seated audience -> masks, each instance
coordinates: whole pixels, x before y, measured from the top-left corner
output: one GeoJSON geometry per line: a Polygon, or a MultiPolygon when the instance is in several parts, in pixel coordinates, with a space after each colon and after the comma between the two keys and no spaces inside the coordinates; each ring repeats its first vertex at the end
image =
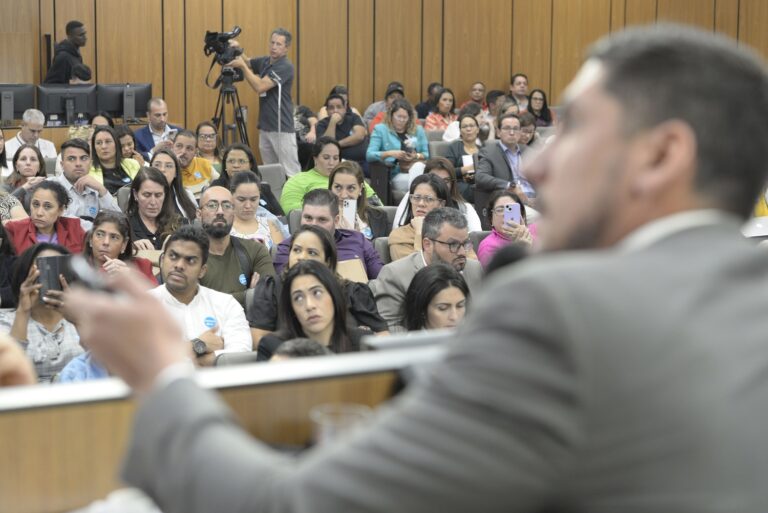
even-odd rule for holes
{"type": "Polygon", "coordinates": [[[367,143],[367,131],[365,125],[359,115],[350,111],[343,96],[334,93],[326,99],[325,107],[329,115],[317,123],[316,130],[318,135],[332,138],[339,143],[341,159],[361,162],[365,162],[367,143]]]}
{"type": "Polygon", "coordinates": [[[141,170],[136,176],[131,186],[131,192],[126,213],[129,219],[134,238],[134,245],[137,250],[159,250],[163,248],[163,241],[181,225],[181,218],[174,210],[172,197],[168,183],[164,175],[155,168],[149,167],[141,170]]]}
{"type": "Polygon", "coordinates": [[[422,127],[415,123],[415,114],[410,104],[405,100],[396,100],[391,104],[384,121],[373,130],[367,151],[367,162],[385,162],[388,166],[392,166],[391,177],[393,190],[407,191],[409,183],[408,171],[415,162],[423,161],[429,158],[428,144],[425,131],[422,127]]]}
{"type": "Polygon", "coordinates": [[[478,246],[478,258],[483,266],[487,266],[493,256],[500,248],[510,244],[517,243],[531,246],[535,232],[535,226],[528,226],[525,207],[519,196],[507,190],[497,190],[490,195],[487,210],[488,219],[491,226],[491,233],[485,237],[478,246]],[[520,205],[520,224],[505,215],[507,205],[516,204],[520,205]]]}
{"type": "Polygon", "coordinates": [[[22,145],[14,155],[12,162],[12,171],[9,177],[5,180],[4,189],[18,199],[21,205],[25,205],[28,193],[30,189],[39,183],[45,180],[47,176],[42,155],[37,147],[30,145],[22,145]]]}
{"type": "Polygon", "coordinates": [[[511,77],[509,89],[509,96],[517,102],[521,113],[527,111],[529,105],[528,100],[528,79],[526,75],[522,73],[516,73],[511,77]]]}
{"type": "Polygon", "coordinates": [[[289,360],[296,358],[304,357],[323,356],[333,354],[328,348],[315,341],[305,338],[296,338],[281,343],[274,352],[270,360],[271,362],[289,360]]]}
{"type": "MultiPolygon", "coordinates": [[[[329,97],[332,95],[339,95],[343,99],[344,105],[348,108],[350,112],[356,115],[362,119],[360,112],[354,107],[350,107],[349,96],[347,87],[343,85],[335,85],[330,91],[327,96],[329,97]]],[[[322,120],[328,117],[329,113],[324,105],[317,113],[317,117],[318,121],[322,120]]]]}
{"type": "Polygon", "coordinates": [[[138,151],[137,151],[135,134],[129,126],[124,124],[125,125],[119,125],[114,129],[121,147],[121,152],[123,156],[134,159],[143,167],[147,165],[144,156],[138,151]]]}
{"type": "Polygon", "coordinates": [[[246,292],[249,288],[254,287],[260,276],[274,275],[275,273],[269,251],[266,246],[256,241],[231,236],[234,219],[234,205],[232,193],[228,190],[221,187],[209,187],[201,197],[201,204],[198,210],[198,217],[205,232],[209,238],[209,249],[205,276],[200,279],[201,284],[217,291],[230,294],[244,307],[246,292]]]}
{"type": "Polygon", "coordinates": [[[222,162],[220,158],[220,148],[216,126],[209,121],[203,121],[196,126],[197,149],[197,156],[208,160],[213,169],[219,174],[221,174],[222,168],[222,162]]]}
{"type": "Polygon", "coordinates": [[[390,256],[393,261],[403,258],[415,252],[421,251],[421,227],[424,216],[436,208],[444,207],[448,199],[447,185],[439,178],[433,174],[428,173],[418,176],[412,181],[407,201],[409,202],[405,210],[403,219],[400,226],[392,230],[388,238],[390,256]]]}
{"type": "Polygon", "coordinates": [[[172,148],[180,163],[181,169],[182,184],[193,193],[198,198],[203,189],[209,185],[214,178],[214,173],[211,164],[207,159],[196,156],[197,152],[197,138],[194,132],[187,130],[180,130],[174,139],[172,148]]]}
{"type": "Polygon", "coordinates": [[[123,157],[122,150],[115,132],[111,127],[99,125],[95,128],[91,139],[92,157],[92,166],[89,173],[109,190],[110,194],[115,195],[120,188],[131,183],[134,178],[141,168],[140,164],[132,158],[123,157]]]}
{"type": "MultiPolygon", "coordinates": [[[[337,141],[327,136],[321,136],[314,144],[312,154],[314,161],[313,169],[298,174],[288,179],[284,185],[280,200],[283,211],[288,213],[292,210],[297,210],[301,208],[304,196],[310,191],[316,189],[327,189],[329,185],[329,176],[340,161],[341,147],[337,141]]],[[[366,196],[371,197],[376,194],[371,187],[366,184],[366,196]]]]}
{"type": "Polygon", "coordinates": [[[364,122],[368,125],[369,134],[373,129],[371,124],[376,117],[378,117],[379,121],[384,118],[379,114],[387,112],[392,102],[397,99],[401,99],[405,97],[404,88],[400,82],[396,81],[392,81],[387,86],[383,100],[375,102],[368,106],[364,113],[363,118],[364,122]]]}
{"type": "Polygon", "coordinates": [[[415,108],[419,119],[425,119],[429,114],[429,113],[434,111],[436,107],[438,95],[443,88],[442,84],[438,82],[433,82],[428,85],[427,92],[427,96],[426,100],[416,105],[415,108]]]}
{"type": "MultiPolygon", "coordinates": [[[[378,254],[371,244],[362,233],[355,231],[335,228],[339,221],[339,203],[337,197],[327,189],[315,189],[305,195],[302,209],[301,224],[317,225],[331,234],[336,246],[340,261],[357,259],[361,261],[366,270],[369,279],[373,279],[377,276],[383,264],[378,254]]],[[[291,239],[286,239],[278,245],[277,253],[274,259],[275,270],[280,273],[287,263],[291,239]]]]}
{"type": "Polygon", "coordinates": [[[333,272],[346,294],[348,315],[347,320],[350,328],[359,328],[379,333],[387,331],[386,323],[379,314],[370,288],[365,284],[344,279],[336,273],[337,263],[337,251],[333,240],[328,232],[316,226],[310,225],[303,225],[291,240],[288,263],[282,275],[261,277],[254,288],[252,301],[248,304],[246,313],[254,342],[258,343],[261,337],[276,330],[279,315],[278,300],[282,286],[282,277],[287,270],[304,260],[314,260],[324,264],[333,272]]]}
{"type": "Polygon", "coordinates": [[[379,313],[388,322],[390,329],[396,329],[401,319],[401,306],[405,298],[406,292],[416,273],[421,269],[435,263],[449,264],[462,274],[470,289],[476,292],[482,278],[482,268],[479,262],[467,259],[467,255],[472,247],[465,217],[455,209],[442,207],[435,209],[425,216],[422,226],[422,251],[414,253],[405,258],[390,263],[383,267],[377,279],[368,283],[375,296],[379,313]]]}
{"type": "Polygon", "coordinates": [[[13,267],[17,259],[15,251],[3,225],[4,224],[0,224],[0,308],[12,308],[16,307],[16,298],[13,293],[11,284],[13,275],[13,267]]]}
{"type": "Polygon", "coordinates": [[[339,200],[339,207],[342,213],[339,218],[338,228],[349,229],[361,232],[368,240],[388,236],[391,228],[385,211],[374,208],[369,208],[367,196],[363,193],[367,184],[364,179],[364,175],[360,166],[356,162],[346,161],[337,165],[330,175],[328,188],[339,200]],[[356,214],[353,224],[343,216],[343,202],[346,200],[356,201],[356,214]]]}
{"type": "Polygon", "coordinates": [[[296,264],[286,272],[280,296],[280,328],[276,333],[263,336],[259,342],[257,360],[269,360],[275,351],[284,341],[301,337],[314,340],[335,353],[359,351],[363,332],[356,330],[349,330],[346,321],[346,297],[333,273],[328,267],[317,261],[307,260],[296,264]]]}
{"type": "Polygon", "coordinates": [[[461,132],[458,119],[468,114],[474,117],[478,124],[478,134],[476,143],[481,146],[485,141],[494,139],[496,137],[494,125],[489,122],[487,116],[478,104],[474,102],[470,102],[459,111],[457,120],[449,124],[442,136],[443,141],[452,142],[461,138],[461,132]]]}
{"type": "Polygon", "coordinates": [[[259,215],[258,211],[260,207],[261,183],[257,175],[249,171],[236,174],[230,182],[230,191],[233,197],[234,207],[234,219],[230,235],[234,237],[256,241],[265,245],[270,250],[275,244],[279,244],[285,237],[282,229],[282,225],[276,218],[272,219],[259,215]]]}
{"type": "Polygon", "coordinates": [[[175,126],[168,123],[169,116],[167,103],[161,98],[156,97],[149,100],[147,106],[147,114],[148,124],[136,131],[137,150],[148,160],[154,153],[160,149],[172,149],[174,135],[179,131],[180,127],[175,126]]]}
{"type": "Polygon", "coordinates": [[[10,221],[5,224],[6,231],[17,253],[21,254],[29,247],[41,242],[46,242],[62,246],[72,253],[78,253],[82,252],[85,233],[78,218],[64,217],[64,213],[70,201],[68,194],[62,185],[56,182],[46,180],[39,183],[30,190],[30,218],[10,221]]]}
{"type": "Polygon", "coordinates": [[[548,127],[553,126],[556,122],[556,117],[554,112],[548,106],[547,97],[544,91],[540,89],[535,89],[531,91],[529,98],[529,106],[528,111],[535,117],[536,121],[535,123],[537,127],[548,127]]]}
{"type": "Polygon", "coordinates": [[[118,203],[105,186],[89,173],[91,162],[90,149],[87,142],[82,139],[70,139],[61,145],[62,174],[48,179],[59,183],[67,192],[70,202],[63,214],[68,217],[76,217],[91,220],[102,210],[120,211],[118,203]]]}
{"type": "Polygon", "coordinates": [[[31,145],[37,148],[43,158],[56,158],[57,154],[55,145],[51,141],[41,138],[45,123],[45,116],[40,110],[34,109],[27,109],[22,116],[22,122],[19,132],[12,138],[5,142],[6,156],[8,160],[12,160],[19,148],[24,145],[31,145]]]}
{"type": "MultiPolygon", "coordinates": [[[[62,302],[62,290],[50,290],[41,298],[41,291],[43,284],[38,281],[41,274],[37,264],[37,258],[66,255],[70,252],[65,248],[51,243],[41,243],[29,247],[21,253],[15,265],[11,286],[18,305],[15,310],[0,312],[0,330],[8,333],[19,342],[34,366],[39,382],[51,382],[70,360],[83,352],[75,326],[65,319],[60,309],[62,302]]],[[[61,287],[66,287],[66,281],[60,275],[61,287]]]]}
{"type": "Polygon", "coordinates": [[[123,271],[132,266],[138,269],[153,285],[157,283],[150,260],[135,256],[136,250],[133,244],[130,226],[127,216],[121,212],[104,210],[97,215],[93,222],[93,226],[88,234],[84,249],[83,254],[94,267],[108,274],[112,274],[123,271]]]}
{"type": "Polygon", "coordinates": [[[179,325],[186,340],[189,340],[198,365],[209,366],[214,363],[216,356],[224,352],[240,352],[251,351],[252,343],[247,321],[242,308],[232,296],[200,285],[199,281],[206,274],[209,243],[208,238],[201,228],[186,224],[170,235],[161,258],[161,267],[163,284],[151,290],[150,294],[160,300],[179,325]]]}
{"type": "Polygon", "coordinates": [[[454,94],[451,89],[445,88],[440,92],[435,110],[426,117],[424,125],[424,130],[429,131],[446,130],[449,124],[457,120],[457,116],[454,112],[456,105],[454,94]]]}
{"type": "Polygon", "coordinates": [[[150,162],[150,166],[160,171],[166,179],[169,185],[172,204],[176,213],[182,217],[190,221],[196,218],[197,203],[192,193],[183,186],[180,174],[181,166],[175,154],[170,149],[160,149],[154,152],[150,162]]]}
{"type": "MultiPolygon", "coordinates": [[[[482,230],[481,222],[476,211],[472,205],[468,204],[460,194],[456,185],[457,181],[454,166],[444,157],[436,157],[427,161],[423,174],[432,174],[438,177],[444,184],[447,189],[447,198],[444,206],[446,206],[458,209],[467,219],[469,231],[478,231],[482,230]]],[[[401,201],[399,205],[394,218],[393,229],[399,226],[407,224],[406,218],[411,207],[411,203],[409,198],[410,194],[406,194],[401,201]]]]}
{"type": "Polygon", "coordinates": [[[459,108],[462,109],[471,103],[475,103],[481,107],[481,110],[486,110],[487,112],[488,107],[484,100],[486,89],[484,83],[479,81],[472,84],[469,93],[469,99],[462,103],[459,108]]]}
{"type": "Polygon", "coordinates": [[[419,270],[415,275],[406,293],[402,309],[402,326],[408,331],[443,329],[455,329],[464,317],[470,296],[469,289],[462,275],[450,265],[442,264],[434,264],[419,270]]]}
{"type": "Polygon", "coordinates": [[[458,120],[460,132],[460,139],[455,140],[449,145],[446,157],[453,165],[457,175],[457,183],[459,190],[466,201],[474,201],[473,189],[475,173],[474,159],[469,158],[478,153],[481,147],[478,143],[479,124],[476,117],[470,114],[465,113],[460,116],[458,120]]]}

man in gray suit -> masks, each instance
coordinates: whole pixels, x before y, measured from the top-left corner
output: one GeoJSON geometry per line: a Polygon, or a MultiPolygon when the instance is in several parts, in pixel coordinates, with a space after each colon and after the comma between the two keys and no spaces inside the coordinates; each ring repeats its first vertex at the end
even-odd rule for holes
{"type": "Polygon", "coordinates": [[[68,306],[88,311],[78,319],[83,340],[97,357],[139,391],[152,390],[139,409],[123,477],[151,495],[166,513],[258,511],[507,512],[764,513],[768,498],[768,257],[741,237],[739,228],[766,181],[768,153],[768,78],[759,60],[732,41],[705,31],[662,25],[616,33],[598,43],[564,97],[563,130],[528,171],[543,205],[538,237],[545,250],[587,250],[534,257],[495,278],[492,288],[478,296],[446,356],[425,379],[406,391],[365,433],[344,444],[321,448],[298,460],[283,457],[242,433],[216,398],[182,375],[183,351],[155,304],[125,277],[119,277],[116,285],[130,296],[117,300],[80,291],[71,293],[68,306]]]}
{"type": "Polygon", "coordinates": [[[463,275],[472,293],[478,292],[483,269],[477,260],[468,260],[466,254],[471,247],[471,241],[468,236],[468,224],[465,216],[455,208],[436,208],[425,216],[422,227],[422,251],[385,265],[376,279],[368,283],[374,294],[379,312],[392,330],[400,325],[402,315],[401,308],[408,288],[415,274],[422,268],[435,263],[444,263],[452,266],[463,275]]]}

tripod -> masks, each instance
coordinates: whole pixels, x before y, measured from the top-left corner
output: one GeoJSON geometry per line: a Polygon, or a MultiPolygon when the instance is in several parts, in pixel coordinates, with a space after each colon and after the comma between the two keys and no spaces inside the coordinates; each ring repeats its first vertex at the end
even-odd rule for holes
{"type": "Polygon", "coordinates": [[[230,67],[223,67],[221,75],[217,80],[213,87],[219,87],[219,95],[216,106],[214,115],[211,119],[217,130],[222,135],[222,142],[225,147],[234,142],[237,142],[238,136],[240,142],[250,147],[247,131],[247,127],[244,118],[237,89],[234,84],[236,74],[236,70],[230,67]],[[227,123],[226,111],[228,104],[232,106],[234,119],[234,123],[227,123]]]}

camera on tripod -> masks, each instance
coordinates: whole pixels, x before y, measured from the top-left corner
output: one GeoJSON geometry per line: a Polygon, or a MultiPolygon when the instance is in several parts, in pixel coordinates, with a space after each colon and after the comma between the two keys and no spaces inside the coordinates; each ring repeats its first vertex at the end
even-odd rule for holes
{"type": "Polygon", "coordinates": [[[204,54],[208,56],[215,53],[214,60],[223,66],[222,75],[233,76],[233,81],[242,81],[244,78],[243,70],[225,66],[244,53],[242,48],[230,46],[229,41],[241,33],[241,28],[237,25],[229,32],[217,32],[207,31],[204,40],[204,54]]]}

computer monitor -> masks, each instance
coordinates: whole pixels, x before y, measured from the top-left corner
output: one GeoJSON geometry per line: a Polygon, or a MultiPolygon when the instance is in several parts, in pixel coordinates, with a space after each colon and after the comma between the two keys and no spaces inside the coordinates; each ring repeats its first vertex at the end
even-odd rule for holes
{"type": "Polygon", "coordinates": [[[50,116],[64,116],[65,123],[69,125],[73,124],[77,115],[83,114],[86,119],[97,111],[96,85],[62,84],[56,85],[38,85],[38,107],[48,118],[50,122],[50,116]]]}
{"type": "Polygon", "coordinates": [[[144,114],[147,104],[152,97],[152,84],[146,83],[129,83],[125,84],[97,84],[97,96],[98,110],[107,112],[114,117],[122,117],[125,122],[132,121],[139,117],[135,114],[144,114]]]}
{"type": "Polygon", "coordinates": [[[22,118],[24,111],[35,107],[35,86],[32,84],[0,84],[0,120],[4,122],[11,121],[22,118]]]}

